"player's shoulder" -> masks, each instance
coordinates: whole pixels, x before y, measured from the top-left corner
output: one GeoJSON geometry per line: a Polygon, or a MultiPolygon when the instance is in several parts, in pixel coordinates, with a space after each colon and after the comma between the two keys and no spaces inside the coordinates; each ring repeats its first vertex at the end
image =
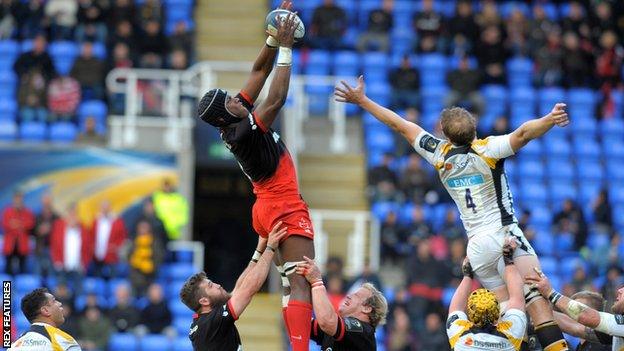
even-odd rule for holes
{"type": "Polygon", "coordinates": [[[352,317],[344,317],[343,319],[345,330],[350,332],[354,332],[363,333],[369,331],[372,327],[367,323],[363,322],[356,318],[352,317]]]}
{"type": "Polygon", "coordinates": [[[449,329],[455,325],[459,325],[463,327],[469,328],[473,325],[472,324],[468,319],[468,318],[465,312],[461,311],[455,311],[451,313],[450,313],[447,319],[446,328],[449,329]]]}

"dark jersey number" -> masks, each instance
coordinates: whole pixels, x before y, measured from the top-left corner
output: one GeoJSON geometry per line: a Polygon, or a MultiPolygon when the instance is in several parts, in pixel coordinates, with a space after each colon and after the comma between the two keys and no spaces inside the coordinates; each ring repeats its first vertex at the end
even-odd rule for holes
{"type": "Polygon", "coordinates": [[[477,213],[476,209],[476,205],[475,205],[473,200],[471,196],[471,192],[469,188],[466,188],[465,196],[466,202],[466,207],[472,209],[473,213],[477,213]]]}

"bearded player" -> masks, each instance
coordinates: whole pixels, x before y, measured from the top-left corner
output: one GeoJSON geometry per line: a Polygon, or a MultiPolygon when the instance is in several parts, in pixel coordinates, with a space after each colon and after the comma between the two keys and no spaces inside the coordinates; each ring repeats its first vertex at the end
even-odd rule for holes
{"type": "MultiPolygon", "coordinates": [[[[343,87],[336,87],[336,100],[356,104],[405,137],[419,154],[435,167],[444,186],[458,207],[464,227],[468,236],[467,254],[476,276],[484,287],[494,293],[504,308],[509,296],[503,277],[504,265],[501,252],[505,237],[509,235],[515,237],[519,245],[514,254],[515,264],[523,277],[539,267],[539,261],[533,249],[518,226],[513,210],[513,202],[504,169],[504,159],[515,154],[531,140],[541,137],[556,125],[564,126],[569,123],[564,104],[559,103],[544,117],[527,121],[510,134],[477,139],[475,118],[465,109],[458,107],[442,110],[440,122],[446,140],[439,139],[428,133],[419,126],[402,118],[394,112],[379,105],[366,96],[363,77],[359,76],[357,87],[352,87],[342,81],[343,87]]],[[[545,351],[567,350],[568,346],[558,325],[554,322],[552,310],[549,304],[536,289],[524,284],[527,311],[533,320],[538,338],[545,351]]]]}
{"type": "MultiPolygon", "coordinates": [[[[270,36],[255,62],[251,75],[244,88],[234,98],[221,89],[214,89],[205,94],[199,104],[198,114],[201,119],[219,129],[222,140],[235,157],[244,173],[251,181],[257,198],[252,210],[253,227],[260,236],[266,237],[271,228],[280,220],[288,229],[287,238],[280,243],[276,263],[282,275],[282,283],[284,287],[283,314],[293,351],[308,350],[312,310],[310,288],[305,278],[294,273],[297,262],[302,261],[304,255],[308,257],[314,257],[313,238],[314,234],[307,206],[300,194],[293,161],[282,139],[271,127],[286,99],[290,80],[294,34],[299,20],[293,13],[279,22],[276,38],[270,36]],[[276,56],[278,56],[275,74],[266,99],[254,110],[254,103],[271,71],[276,56]]],[[[285,1],[280,8],[290,10],[292,3],[285,1]]]]}

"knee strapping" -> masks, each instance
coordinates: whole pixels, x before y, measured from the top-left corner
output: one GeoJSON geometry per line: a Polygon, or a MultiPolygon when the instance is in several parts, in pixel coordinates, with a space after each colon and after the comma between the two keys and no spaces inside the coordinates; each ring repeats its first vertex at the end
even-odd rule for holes
{"type": "MultiPolygon", "coordinates": [[[[295,273],[298,262],[286,262],[282,265],[276,266],[280,274],[282,285],[284,289],[290,288],[290,284],[288,276],[295,273]]],[[[287,307],[289,303],[290,299],[290,294],[283,293],[285,294],[282,297],[282,307],[287,307]]]]}
{"type": "Polygon", "coordinates": [[[538,339],[543,348],[544,351],[564,351],[569,350],[569,347],[563,336],[562,332],[558,325],[553,321],[548,321],[535,326],[535,332],[538,339]]]}
{"type": "Polygon", "coordinates": [[[537,288],[529,284],[524,284],[523,288],[526,307],[538,300],[543,298],[541,294],[539,292],[537,288]]]}

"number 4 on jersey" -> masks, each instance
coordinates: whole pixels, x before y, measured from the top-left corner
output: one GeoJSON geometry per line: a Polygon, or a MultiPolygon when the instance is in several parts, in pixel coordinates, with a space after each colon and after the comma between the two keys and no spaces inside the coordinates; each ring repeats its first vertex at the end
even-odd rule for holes
{"type": "Polygon", "coordinates": [[[466,188],[465,196],[466,202],[466,206],[467,208],[471,208],[473,211],[473,213],[477,213],[476,206],[471,196],[471,192],[469,188],[466,188]]]}

